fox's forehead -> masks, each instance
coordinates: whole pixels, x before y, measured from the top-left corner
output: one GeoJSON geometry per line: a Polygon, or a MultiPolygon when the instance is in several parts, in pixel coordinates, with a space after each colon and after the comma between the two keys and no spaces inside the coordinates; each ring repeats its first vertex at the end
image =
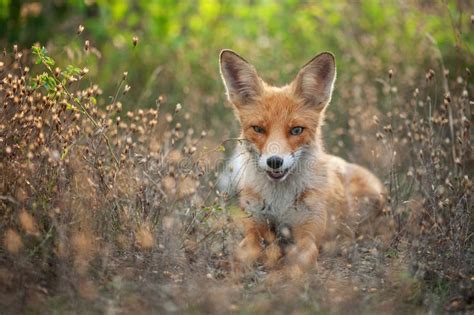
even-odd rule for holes
{"type": "Polygon", "coordinates": [[[318,124],[320,113],[305,105],[285,89],[274,89],[262,95],[254,104],[250,104],[237,110],[242,124],[280,125],[303,124],[310,126],[318,124]]]}
{"type": "Polygon", "coordinates": [[[290,113],[301,108],[302,106],[301,102],[290,93],[288,93],[286,89],[273,89],[269,91],[261,96],[257,103],[264,109],[271,112],[272,111],[279,112],[283,111],[285,113],[290,113]]]}

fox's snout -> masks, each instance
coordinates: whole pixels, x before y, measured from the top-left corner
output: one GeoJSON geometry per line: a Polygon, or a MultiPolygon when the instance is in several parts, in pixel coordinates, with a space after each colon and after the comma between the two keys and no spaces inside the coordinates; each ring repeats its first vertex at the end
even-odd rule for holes
{"type": "Polygon", "coordinates": [[[281,171],[289,169],[293,167],[296,161],[296,160],[293,154],[280,154],[276,155],[262,154],[259,158],[258,162],[259,166],[262,170],[271,171],[281,171]]]}
{"type": "Polygon", "coordinates": [[[296,162],[296,158],[292,153],[286,154],[281,154],[267,153],[260,156],[258,160],[258,165],[261,170],[265,171],[270,178],[271,179],[280,181],[286,178],[286,177],[295,166],[296,162]]]}
{"type": "Polygon", "coordinates": [[[259,166],[262,170],[269,171],[283,171],[292,168],[295,162],[296,162],[295,157],[287,143],[281,139],[270,139],[259,151],[259,147],[255,149],[259,152],[259,158],[258,162],[259,166]]]}
{"type": "Polygon", "coordinates": [[[268,167],[269,167],[272,169],[278,169],[283,165],[284,161],[281,157],[277,156],[272,156],[268,158],[266,162],[268,167]]]}

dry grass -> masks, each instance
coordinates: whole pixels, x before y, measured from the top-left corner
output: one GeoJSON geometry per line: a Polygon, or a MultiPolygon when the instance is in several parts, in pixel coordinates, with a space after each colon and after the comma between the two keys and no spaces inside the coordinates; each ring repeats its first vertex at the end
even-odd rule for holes
{"type": "MultiPolygon", "coordinates": [[[[211,130],[195,130],[186,109],[178,105],[173,113],[163,113],[159,110],[166,97],[158,97],[155,108],[124,112],[119,98],[129,90],[125,72],[115,96],[108,105],[99,108],[95,103],[102,97],[100,88],[93,85],[81,88],[87,69],[58,69],[45,53],[38,50],[35,57],[42,63],[41,74],[36,65],[34,75],[28,68],[32,58],[27,50],[23,52],[14,47],[12,54],[5,54],[0,60],[0,232],[0,304],[5,312],[44,312],[52,309],[62,312],[160,312],[323,313],[464,310],[473,308],[474,261],[472,203],[471,94],[470,75],[453,77],[443,68],[412,76],[411,85],[406,85],[390,70],[377,86],[359,77],[351,90],[341,90],[339,101],[353,104],[347,114],[348,126],[330,133],[331,152],[342,154],[378,170],[391,194],[385,214],[392,226],[386,226],[388,247],[376,240],[361,239],[353,244],[326,244],[316,273],[297,283],[288,282],[259,267],[238,279],[230,271],[233,247],[240,237],[234,222],[234,207],[217,193],[214,185],[221,158],[221,139],[211,130]]],[[[328,130],[334,119],[334,114],[328,117],[328,130]]]]}

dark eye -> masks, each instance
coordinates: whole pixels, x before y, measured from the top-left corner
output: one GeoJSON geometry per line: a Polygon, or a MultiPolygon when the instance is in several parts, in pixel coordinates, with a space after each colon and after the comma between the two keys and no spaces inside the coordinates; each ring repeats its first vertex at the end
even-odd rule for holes
{"type": "Polygon", "coordinates": [[[304,128],[302,127],[294,127],[290,130],[290,134],[293,135],[299,135],[303,132],[304,128]]]}
{"type": "Polygon", "coordinates": [[[265,131],[265,129],[259,126],[252,126],[253,130],[258,133],[263,134],[265,131]]]}

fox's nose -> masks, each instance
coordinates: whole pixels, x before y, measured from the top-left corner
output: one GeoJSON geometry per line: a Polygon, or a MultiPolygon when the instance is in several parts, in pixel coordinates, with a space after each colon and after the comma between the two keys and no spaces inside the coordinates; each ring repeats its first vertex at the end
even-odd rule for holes
{"type": "Polygon", "coordinates": [[[283,159],[277,156],[272,156],[267,159],[267,164],[270,168],[275,169],[276,169],[280,168],[283,164],[283,159]]]}

